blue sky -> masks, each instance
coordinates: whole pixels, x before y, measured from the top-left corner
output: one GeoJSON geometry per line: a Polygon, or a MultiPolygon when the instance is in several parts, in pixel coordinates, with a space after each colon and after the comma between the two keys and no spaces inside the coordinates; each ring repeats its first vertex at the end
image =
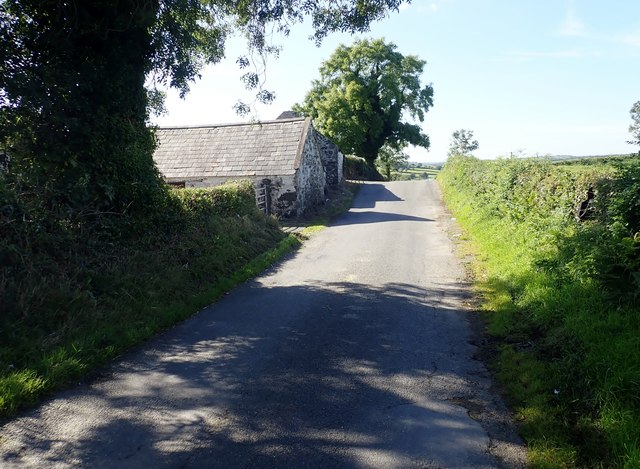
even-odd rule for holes
{"type": "MultiPolygon", "coordinates": [[[[318,49],[308,38],[310,31],[306,24],[297,25],[289,37],[275,39],[283,48],[279,58],[270,58],[267,64],[265,88],[276,92],[276,100],[271,106],[257,106],[253,118],[269,120],[303,99],[323,60],[327,59],[339,44],[350,44],[356,37],[383,38],[396,44],[400,53],[416,55],[427,61],[422,83],[432,83],[434,88],[434,106],[427,114],[422,126],[431,139],[430,151],[412,148],[407,150],[413,161],[444,161],[453,131],[463,128],[472,129],[481,146],[474,154],[484,159],[513,154],[539,155],[552,154],[588,155],[635,152],[638,148],[628,144],[631,105],[640,99],[640,0],[416,0],[373,26],[371,32],[362,36],[332,35],[318,49]]],[[[154,120],[160,126],[212,124],[242,121],[231,108],[238,99],[251,100],[251,94],[243,89],[235,59],[246,52],[241,38],[232,38],[227,45],[227,58],[221,63],[207,67],[184,101],[170,91],[167,100],[168,114],[154,120]]]]}

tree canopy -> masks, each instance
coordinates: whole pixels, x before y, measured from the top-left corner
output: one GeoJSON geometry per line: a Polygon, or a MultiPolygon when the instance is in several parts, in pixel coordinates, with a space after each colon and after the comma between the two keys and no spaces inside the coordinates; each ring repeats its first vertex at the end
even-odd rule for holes
{"type": "Polygon", "coordinates": [[[388,181],[392,179],[392,172],[401,170],[407,168],[408,166],[409,155],[402,151],[401,149],[389,146],[384,146],[380,149],[377,161],[377,166],[381,169],[382,173],[388,181]]]}
{"type": "MultiPolygon", "coordinates": [[[[361,32],[367,30],[371,22],[398,8],[402,0],[118,0],[4,0],[0,4],[0,143],[10,146],[13,174],[28,190],[39,191],[51,204],[62,205],[73,211],[124,211],[132,208],[148,206],[154,195],[162,191],[162,183],[151,158],[155,144],[153,133],[148,127],[149,106],[162,104],[161,97],[145,88],[147,80],[172,86],[184,95],[204,64],[218,62],[224,55],[225,40],[230,33],[244,34],[249,48],[265,54],[273,51],[267,39],[272,27],[286,34],[292,24],[310,16],[315,32],[313,38],[318,42],[333,31],[361,32]]],[[[274,96],[263,90],[258,90],[258,98],[268,101],[274,96]]],[[[250,86],[258,86],[250,72],[243,79],[250,86]]],[[[242,68],[248,65],[248,59],[242,57],[237,61],[242,68]]]]}
{"type": "Polygon", "coordinates": [[[425,113],[433,104],[433,89],[431,85],[421,85],[421,76],[426,62],[412,55],[405,56],[398,52],[395,44],[378,39],[375,40],[358,40],[350,46],[341,45],[320,68],[320,79],[312,81],[312,87],[301,104],[294,106],[294,110],[312,117],[319,130],[334,141],[343,151],[364,158],[372,167],[381,149],[385,144],[400,149],[408,144],[429,148],[429,139],[419,125],[403,120],[406,115],[423,123],[425,113]]]}
{"type": "Polygon", "coordinates": [[[451,156],[454,155],[470,155],[474,151],[479,148],[479,144],[477,140],[473,140],[473,131],[465,129],[461,129],[453,132],[448,154],[451,156]]]}
{"type": "Polygon", "coordinates": [[[629,144],[640,145],[640,101],[637,101],[632,107],[630,111],[632,122],[629,128],[629,131],[632,135],[632,139],[628,141],[629,144]]]}

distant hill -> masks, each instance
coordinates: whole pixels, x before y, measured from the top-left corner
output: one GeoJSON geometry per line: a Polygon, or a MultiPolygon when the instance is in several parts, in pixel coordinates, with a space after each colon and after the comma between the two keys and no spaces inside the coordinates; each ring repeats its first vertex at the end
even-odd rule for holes
{"type": "MultiPolygon", "coordinates": [[[[622,159],[633,157],[638,157],[639,153],[631,153],[627,154],[618,154],[596,155],[549,155],[534,157],[536,156],[520,156],[520,158],[532,158],[547,159],[555,163],[565,163],[578,162],[586,160],[622,159]]],[[[410,167],[419,168],[432,168],[440,170],[446,162],[414,162],[410,161],[409,163],[410,167]]],[[[498,158],[488,158],[491,159],[500,159],[498,158]]]]}
{"type": "Polygon", "coordinates": [[[565,162],[582,160],[587,159],[596,159],[619,158],[632,157],[637,156],[637,153],[631,153],[629,154],[620,154],[598,155],[587,155],[583,156],[567,155],[555,155],[544,157],[556,162],[565,162]]]}

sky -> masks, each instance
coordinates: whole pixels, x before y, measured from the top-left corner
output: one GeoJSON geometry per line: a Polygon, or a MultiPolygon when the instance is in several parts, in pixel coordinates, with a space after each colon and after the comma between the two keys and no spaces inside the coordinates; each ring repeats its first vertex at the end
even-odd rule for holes
{"type": "Polygon", "coordinates": [[[236,59],[246,53],[246,45],[240,37],[227,41],[225,60],[204,68],[201,79],[192,84],[190,93],[183,100],[171,89],[167,95],[167,114],[154,118],[153,123],[162,126],[201,125],[273,119],[297,102],[302,102],[321,65],[340,44],[349,45],[358,38],[382,38],[397,45],[397,50],[404,55],[415,55],[428,62],[422,76],[422,84],[433,84],[434,104],[420,124],[431,140],[431,149],[407,148],[411,160],[417,162],[440,162],[445,161],[453,132],[462,128],[472,130],[480,146],[473,154],[483,159],[507,156],[582,155],[624,154],[638,151],[638,147],[628,144],[631,106],[640,99],[640,0],[414,0],[373,25],[369,33],[360,35],[337,34],[329,36],[319,48],[308,38],[312,31],[308,24],[295,25],[289,37],[273,39],[283,48],[278,58],[270,57],[266,65],[265,88],[276,93],[276,101],[270,105],[256,105],[252,115],[241,119],[232,107],[239,100],[252,102],[252,95],[242,85],[236,59]]]}

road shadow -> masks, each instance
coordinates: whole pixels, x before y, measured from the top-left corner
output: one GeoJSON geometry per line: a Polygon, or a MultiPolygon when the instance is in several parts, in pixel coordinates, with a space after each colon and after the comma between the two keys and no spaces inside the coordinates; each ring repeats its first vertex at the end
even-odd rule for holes
{"type": "Polygon", "coordinates": [[[470,298],[467,284],[443,285],[428,289],[396,283],[375,288],[348,282],[267,288],[255,281],[172,330],[126,356],[98,384],[62,395],[52,406],[67,405],[68,423],[52,422],[42,409],[22,417],[23,428],[8,437],[20,451],[2,451],[0,462],[28,466],[24,448],[41,456],[40,463],[73,462],[80,465],[106,467],[421,467],[427,454],[432,467],[471,465],[493,465],[492,459],[475,446],[481,429],[461,407],[447,403],[447,397],[460,399],[473,392],[466,380],[470,372],[465,332],[459,305],[470,298]],[[73,437],[74,418],[89,422],[73,437]],[[69,429],[65,437],[48,425],[69,429]],[[425,381],[437,399],[423,393],[425,381]],[[27,425],[35,419],[39,425],[27,425]]]}
{"type": "Polygon", "coordinates": [[[388,187],[383,184],[377,183],[367,183],[362,186],[353,201],[352,208],[374,208],[377,202],[396,202],[404,200],[392,192],[388,187]]]}
{"type": "Polygon", "coordinates": [[[423,222],[433,222],[434,220],[427,218],[395,213],[369,211],[359,212],[350,211],[337,219],[330,225],[335,226],[339,226],[359,224],[364,224],[388,222],[400,221],[423,222]]]}

